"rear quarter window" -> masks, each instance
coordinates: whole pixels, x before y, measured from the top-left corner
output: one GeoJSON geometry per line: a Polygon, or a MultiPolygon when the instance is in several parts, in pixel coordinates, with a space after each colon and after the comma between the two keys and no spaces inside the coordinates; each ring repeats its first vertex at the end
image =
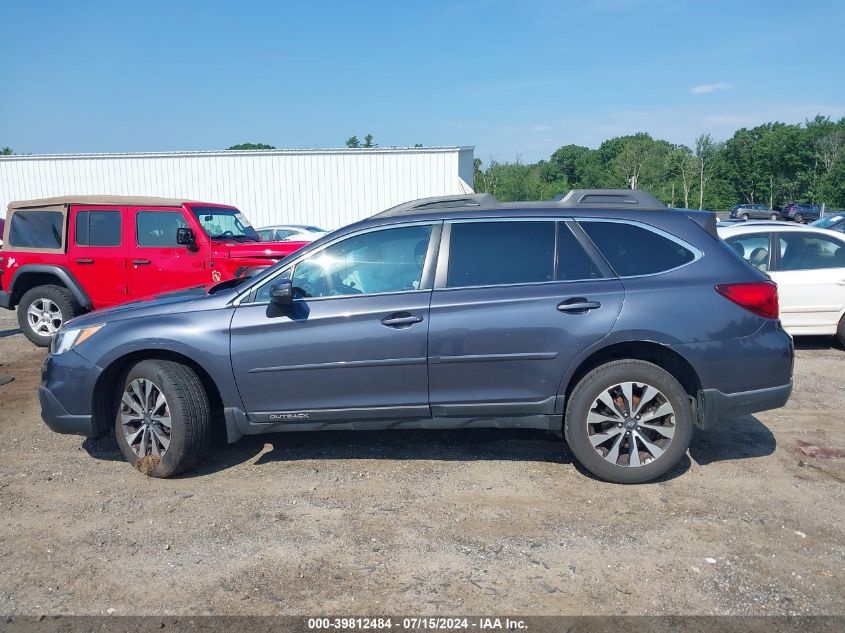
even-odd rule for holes
{"type": "Polygon", "coordinates": [[[13,213],[10,226],[8,242],[10,246],[18,248],[61,249],[63,244],[63,227],[64,215],[58,211],[30,211],[22,210],[13,213]]]}
{"type": "Polygon", "coordinates": [[[677,268],[694,260],[695,253],[672,239],[639,225],[620,222],[592,221],[580,221],[581,226],[614,270],[620,277],[646,275],[664,272],[677,268]]]}

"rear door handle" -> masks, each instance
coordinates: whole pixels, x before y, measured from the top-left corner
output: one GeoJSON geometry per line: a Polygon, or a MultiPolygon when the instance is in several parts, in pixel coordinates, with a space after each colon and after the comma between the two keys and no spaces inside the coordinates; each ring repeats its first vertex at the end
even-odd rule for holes
{"type": "Polygon", "coordinates": [[[562,302],[557,305],[557,310],[561,312],[572,313],[585,313],[591,310],[596,309],[601,307],[601,303],[597,301],[589,301],[584,298],[579,297],[577,298],[569,299],[562,302]]]}
{"type": "Polygon", "coordinates": [[[400,314],[391,315],[381,320],[382,324],[389,327],[406,327],[423,321],[423,317],[418,315],[414,315],[407,313],[398,313],[400,314]]]}
{"type": "Polygon", "coordinates": [[[95,260],[91,259],[76,259],[76,263],[81,264],[93,264],[95,260]]]}
{"type": "Polygon", "coordinates": [[[132,260],[133,265],[148,265],[152,262],[150,260],[134,259],[136,260],[132,260]]]}

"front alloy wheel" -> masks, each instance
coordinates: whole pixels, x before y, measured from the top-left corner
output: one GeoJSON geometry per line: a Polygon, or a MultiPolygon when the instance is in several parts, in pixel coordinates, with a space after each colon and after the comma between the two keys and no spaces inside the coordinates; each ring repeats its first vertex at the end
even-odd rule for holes
{"type": "Polygon", "coordinates": [[[125,441],[138,458],[150,456],[161,458],[165,455],[170,445],[172,428],[171,414],[166,398],[159,387],[150,380],[141,378],[130,381],[122,395],[119,412],[120,422],[125,441]]]}
{"type": "Polygon", "coordinates": [[[646,383],[624,382],[604,390],[593,402],[586,420],[588,437],[593,448],[605,460],[615,465],[629,467],[637,467],[650,463],[663,455],[671,443],[675,432],[673,407],[666,397],[656,388],[646,383]]]}

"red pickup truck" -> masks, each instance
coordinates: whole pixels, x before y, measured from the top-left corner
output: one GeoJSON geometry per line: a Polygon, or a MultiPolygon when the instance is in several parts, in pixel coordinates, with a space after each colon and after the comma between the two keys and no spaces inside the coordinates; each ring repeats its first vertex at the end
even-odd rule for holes
{"type": "Polygon", "coordinates": [[[245,216],[236,208],[229,205],[165,198],[99,196],[68,196],[46,199],[12,202],[8,207],[0,256],[0,307],[18,310],[18,320],[22,331],[35,345],[46,346],[63,322],[81,313],[179,289],[232,279],[260,267],[266,267],[300,248],[304,242],[262,242],[245,216]]]}

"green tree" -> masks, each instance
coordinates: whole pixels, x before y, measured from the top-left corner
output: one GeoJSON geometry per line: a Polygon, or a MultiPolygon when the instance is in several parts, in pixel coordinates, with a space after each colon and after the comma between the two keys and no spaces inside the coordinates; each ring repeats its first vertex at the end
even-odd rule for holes
{"type": "Polygon", "coordinates": [[[229,150],[273,150],[277,148],[273,146],[268,144],[258,143],[242,143],[226,148],[229,150]]]}
{"type": "Polygon", "coordinates": [[[377,145],[373,143],[373,135],[369,132],[364,138],[364,142],[362,146],[362,147],[367,148],[372,148],[377,146],[377,145]]]}
{"type": "Polygon", "coordinates": [[[0,151],[0,155],[11,155],[13,154],[13,150],[9,147],[3,147],[0,151]]]}
{"type": "Polygon", "coordinates": [[[346,140],[346,146],[349,148],[359,148],[361,145],[359,140],[357,136],[353,135],[346,140]]]}

